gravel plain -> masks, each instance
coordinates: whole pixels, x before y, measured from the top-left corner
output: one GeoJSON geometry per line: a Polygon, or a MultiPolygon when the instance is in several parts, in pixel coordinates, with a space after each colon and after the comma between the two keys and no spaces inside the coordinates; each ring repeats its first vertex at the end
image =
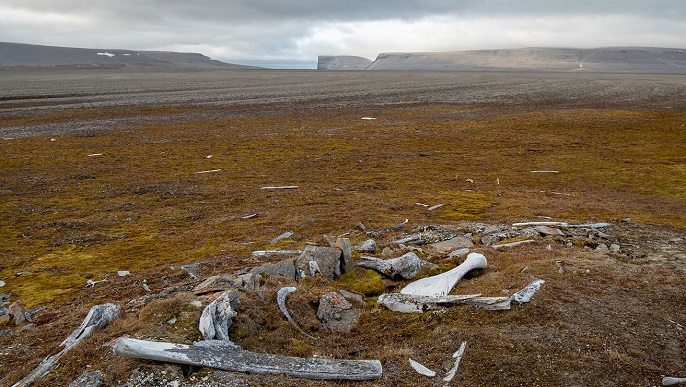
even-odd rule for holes
{"type": "Polygon", "coordinates": [[[74,133],[132,125],[143,122],[190,120],[225,117],[243,114],[252,115],[277,114],[314,109],[359,108],[381,107],[390,105],[455,104],[465,105],[488,104],[495,108],[514,109],[531,106],[564,108],[569,107],[622,107],[663,109],[683,106],[686,102],[686,75],[646,74],[534,73],[379,71],[249,70],[95,70],[21,69],[0,71],[0,137],[7,138],[74,133]],[[181,114],[159,116],[138,114],[109,116],[105,113],[102,119],[64,120],[58,124],[11,125],[10,118],[38,117],[60,111],[87,109],[107,109],[157,107],[161,106],[189,107],[206,107],[181,114]],[[237,110],[225,107],[244,107],[237,110]]]}

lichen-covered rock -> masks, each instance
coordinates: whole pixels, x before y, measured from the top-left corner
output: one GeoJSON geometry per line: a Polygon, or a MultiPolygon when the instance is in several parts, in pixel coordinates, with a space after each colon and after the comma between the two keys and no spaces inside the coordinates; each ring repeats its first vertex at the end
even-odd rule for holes
{"type": "Polygon", "coordinates": [[[70,383],[68,387],[99,387],[103,384],[104,380],[104,374],[98,370],[86,372],[70,383]]]}
{"type": "Polygon", "coordinates": [[[248,273],[252,274],[266,274],[270,276],[280,276],[294,279],[296,273],[293,259],[288,258],[278,262],[279,263],[266,263],[260,266],[253,269],[248,273]]]}
{"type": "Polygon", "coordinates": [[[353,308],[352,304],[348,301],[339,292],[330,292],[325,294],[321,297],[317,314],[318,319],[321,321],[323,326],[329,329],[341,332],[350,332],[357,324],[360,316],[360,312],[353,308]]]}
{"type": "Polygon", "coordinates": [[[341,274],[342,258],[343,255],[341,250],[337,248],[314,246],[307,246],[300,256],[295,262],[295,276],[298,281],[309,275],[313,275],[312,270],[316,267],[318,272],[324,276],[332,279],[341,274]]]}
{"type": "Polygon", "coordinates": [[[357,266],[375,270],[391,278],[411,279],[414,278],[422,267],[435,267],[436,265],[430,262],[425,261],[421,259],[413,252],[409,252],[397,258],[384,260],[372,257],[363,257],[362,261],[356,263],[357,266]]]}
{"type": "Polygon", "coordinates": [[[231,289],[235,289],[241,285],[241,281],[235,276],[229,275],[224,275],[222,276],[213,276],[209,277],[204,281],[193,289],[193,292],[197,295],[203,294],[223,291],[231,289]]]}
{"type": "Polygon", "coordinates": [[[460,248],[469,248],[474,246],[472,242],[467,238],[462,236],[458,236],[441,242],[431,244],[430,246],[436,250],[440,254],[445,254],[460,248]]]}

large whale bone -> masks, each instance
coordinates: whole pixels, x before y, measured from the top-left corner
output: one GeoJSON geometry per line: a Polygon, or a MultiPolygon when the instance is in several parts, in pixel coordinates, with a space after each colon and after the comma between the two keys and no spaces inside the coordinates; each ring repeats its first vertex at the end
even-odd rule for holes
{"type": "Polygon", "coordinates": [[[197,342],[191,345],[148,341],[129,338],[119,338],[114,347],[115,352],[122,356],[197,366],[209,367],[227,371],[243,372],[261,374],[285,374],[297,377],[316,379],[345,380],[368,380],[380,378],[382,374],[382,364],[377,360],[340,360],[316,358],[303,358],[250,352],[229,341],[217,340],[206,340],[197,342]]]}
{"type": "Polygon", "coordinates": [[[36,380],[46,375],[56,365],[58,361],[65,353],[91,336],[93,332],[103,329],[111,322],[120,316],[120,308],[117,304],[108,303],[93,306],[78,328],[77,328],[59,345],[64,347],[60,352],[46,358],[28,374],[24,378],[12,385],[12,387],[25,387],[30,385],[36,380]]]}
{"type": "Polygon", "coordinates": [[[413,282],[404,287],[400,292],[402,294],[428,296],[444,296],[450,293],[452,289],[467,272],[476,269],[482,269],[487,267],[487,261],[484,255],[477,253],[470,253],[462,264],[444,273],[434,276],[424,278],[413,282]]]}

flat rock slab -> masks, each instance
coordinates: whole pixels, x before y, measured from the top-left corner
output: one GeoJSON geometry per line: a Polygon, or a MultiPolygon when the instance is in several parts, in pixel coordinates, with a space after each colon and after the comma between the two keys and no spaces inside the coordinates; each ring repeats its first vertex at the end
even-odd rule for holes
{"type": "Polygon", "coordinates": [[[543,236],[554,235],[563,236],[564,234],[560,229],[551,227],[549,226],[537,226],[539,227],[535,227],[535,231],[536,231],[543,236]]]}
{"type": "Polygon", "coordinates": [[[430,247],[434,248],[438,253],[442,254],[446,254],[452,251],[462,248],[470,248],[474,246],[472,241],[465,237],[459,236],[448,240],[431,244],[430,247]]]}
{"type": "Polygon", "coordinates": [[[241,286],[241,281],[235,276],[227,275],[222,276],[212,276],[208,278],[193,289],[193,294],[199,295],[223,291],[231,289],[235,289],[241,286]]]}
{"type": "Polygon", "coordinates": [[[357,324],[360,316],[360,312],[353,308],[352,304],[346,300],[344,296],[337,292],[330,292],[323,295],[320,301],[317,316],[324,326],[329,329],[341,332],[350,332],[357,324]]]}
{"type": "Polygon", "coordinates": [[[266,263],[262,265],[251,270],[248,274],[254,275],[255,274],[266,274],[272,276],[280,276],[294,279],[296,274],[295,267],[293,259],[285,259],[276,263],[266,263]]]}
{"type": "Polygon", "coordinates": [[[104,381],[104,374],[98,370],[86,372],[70,383],[68,387],[99,387],[103,385],[104,381]]]}
{"type": "Polygon", "coordinates": [[[312,276],[316,273],[314,268],[325,277],[332,279],[341,274],[342,256],[343,254],[341,250],[337,248],[314,246],[307,246],[295,262],[295,276],[297,281],[307,276],[312,276]]]}

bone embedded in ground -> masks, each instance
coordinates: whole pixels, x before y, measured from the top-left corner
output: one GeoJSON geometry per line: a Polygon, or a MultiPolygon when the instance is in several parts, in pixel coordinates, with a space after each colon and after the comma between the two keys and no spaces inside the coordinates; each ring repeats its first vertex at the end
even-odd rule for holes
{"type": "Polygon", "coordinates": [[[486,268],[487,266],[487,261],[485,256],[479,253],[470,253],[462,264],[447,272],[435,276],[424,278],[409,284],[399,292],[405,294],[421,295],[432,296],[447,295],[452,289],[466,273],[472,270],[486,268]]]}
{"type": "Polygon", "coordinates": [[[149,341],[127,338],[120,338],[114,346],[115,352],[121,356],[220,369],[220,370],[261,374],[284,374],[302,378],[336,380],[369,380],[381,378],[383,372],[381,362],[377,360],[344,360],[313,358],[303,358],[250,352],[231,342],[214,340],[197,342],[192,345],[149,341]]]}

